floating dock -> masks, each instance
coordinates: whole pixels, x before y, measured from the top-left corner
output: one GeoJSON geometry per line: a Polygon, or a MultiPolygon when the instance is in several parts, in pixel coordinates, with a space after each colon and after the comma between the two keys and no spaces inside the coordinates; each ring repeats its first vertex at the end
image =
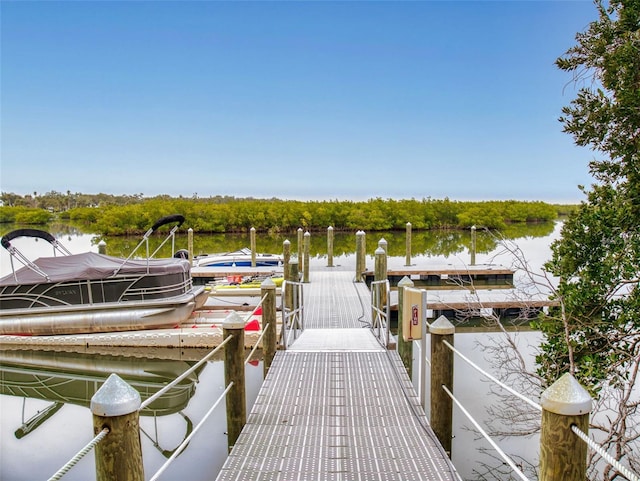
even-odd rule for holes
{"type": "Polygon", "coordinates": [[[328,272],[312,272],[310,283],[304,285],[306,329],[289,350],[277,352],[245,426],[218,477],[219,481],[252,479],[287,480],[428,480],[451,481],[458,479],[453,466],[430,428],[428,421],[397,352],[384,349],[366,326],[371,322],[371,298],[365,283],[353,283],[353,273],[335,270],[328,272]]]}

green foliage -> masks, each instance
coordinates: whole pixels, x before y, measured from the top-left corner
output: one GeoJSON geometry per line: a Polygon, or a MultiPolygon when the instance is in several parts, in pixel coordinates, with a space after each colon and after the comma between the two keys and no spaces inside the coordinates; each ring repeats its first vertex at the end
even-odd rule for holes
{"type": "Polygon", "coordinates": [[[556,218],[556,210],[553,206],[540,202],[497,201],[481,202],[458,202],[447,200],[386,200],[378,198],[363,202],[341,201],[314,201],[310,202],[250,199],[235,199],[223,201],[206,199],[154,198],[124,206],[108,205],[102,208],[72,208],[68,213],[70,220],[94,224],[102,234],[129,234],[143,232],[158,218],[178,212],[187,218],[185,226],[197,232],[221,233],[226,232],[242,232],[252,227],[261,232],[291,232],[300,227],[313,231],[322,230],[331,225],[338,231],[352,231],[356,230],[375,231],[404,230],[407,222],[411,222],[415,230],[442,228],[467,228],[472,225],[491,228],[504,228],[511,223],[551,221],[556,218]]]}
{"type": "Polygon", "coordinates": [[[604,383],[617,384],[624,381],[630,365],[640,356],[638,339],[640,335],[640,302],[638,290],[640,275],[640,107],[640,0],[597,3],[600,18],[576,37],[577,44],[557,61],[558,68],[574,73],[576,80],[587,80],[569,107],[563,108],[564,131],[574,136],[576,144],[589,147],[602,157],[590,162],[590,171],[596,181],[590,190],[584,190],[587,198],[569,217],[563,227],[561,239],[552,246],[552,258],[546,268],[561,279],[557,293],[563,309],[541,321],[540,326],[547,336],[542,348],[539,372],[551,383],[560,373],[570,371],[593,392],[597,392],[604,383]]]}
{"type": "Polygon", "coordinates": [[[42,209],[19,206],[15,207],[4,207],[0,207],[0,223],[13,223],[26,224],[41,225],[50,222],[52,216],[50,212],[42,209]]]}

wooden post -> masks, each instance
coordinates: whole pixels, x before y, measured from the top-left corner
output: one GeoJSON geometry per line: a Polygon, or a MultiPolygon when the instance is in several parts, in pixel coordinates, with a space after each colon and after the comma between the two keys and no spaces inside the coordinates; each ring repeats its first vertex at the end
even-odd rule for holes
{"type": "MultiPolygon", "coordinates": [[[[303,270],[303,232],[302,228],[298,228],[297,233],[297,245],[298,257],[299,269],[303,270]]],[[[298,282],[298,279],[296,279],[296,282],[298,282]]]]}
{"type": "Polygon", "coordinates": [[[453,402],[449,396],[441,387],[446,386],[453,394],[453,352],[442,341],[446,341],[453,346],[455,328],[446,317],[440,316],[429,328],[431,336],[431,380],[430,393],[431,401],[430,405],[431,419],[431,425],[438,439],[447,453],[451,458],[452,434],[452,424],[453,402]]]}
{"type": "Polygon", "coordinates": [[[311,235],[308,231],[304,233],[303,252],[303,282],[308,284],[309,280],[309,272],[310,266],[309,268],[310,248],[310,239],[311,235]]]}
{"type": "Polygon", "coordinates": [[[251,260],[251,267],[256,267],[256,229],[253,227],[251,227],[250,232],[250,238],[251,260]]]}
{"type": "Polygon", "coordinates": [[[410,266],[411,264],[411,258],[412,236],[412,225],[409,221],[406,224],[406,251],[405,266],[410,266]]]}
{"type": "Polygon", "coordinates": [[[332,226],[327,227],[327,267],[334,267],[333,260],[333,248],[334,234],[334,230],[332,226]]]}
{"type": "Polygon", "coordinates": [[[539,481],[585,481],[587,465],[587,445],[571,429],[572,424],[576,426],[584,433],[588,435],[589,425],[589,414],[591,410],[592,402],[588,392],[578,383],[572,375],[566,373],[547,389],[543,393],[541,397],[542,413],[540,445],[539,481]]]}
{"type": "Polygon", "coordinates": [[[144,481],[144,474],[139,425],[139,409],[142,401],[138,392],[115,374],[111,374],[102,386],[94,395],[91,400],[90,406],[93,416],[93,430],[95,436],[107,426],[109,433],[95,448],[96,481],[144,481]]]}
{"type": "Polygon", "coordinates": [[[98,244],[98,253],[104,255],[106,255],[106,247],[107,245],[105,241],[104,240],[100,240],[100,241],[98,244]]]}
{"type": "Polygon", "coordinates": [[[474,224],[471,228],[471,264],[473,267],[476,263],[476,227],[474,224]]]}
{"type": "MultiPolygon", "coordinates": [[[[378,247],[374,253],[375,257],[374,276],[374,281],[382,281],[387,279],[386,264],[386,253],[383,247],[378,247]]],[[[386,303],[384,288],[380,285],[376,285],[375,289],[377,293],[376,300],[377,302],[375,306],[376,309],[372,309],[372,328],[378,328],[382,327],[378,322],[379,310],[382,310],[386,303]]]]}
{"type": "Polygon", "coordinates": [[[412,379],[413,349],[413,341],[404,341],[403,336],[403,325],[402,318],[404,306],[404,287],[414,287],[414,282],[409,277],[405,276],[398,282],[398,343],[398,351],[410,379],[412,379]]]}
{"type": "Polygon", "coordinates": [[[232,338],[225,346],[225,359],[224,363],[225,379],[225,387],[233,381],[233,386],[229,391],[226,398],[226,406],[228,441],[228,449],[230,453],[246,422],[246,405],[244,359],[244,320],[237,312],[231,312],[222,323],[224,340],[231,334],[232,338]]]}
{"type": "Polygon", "coordinates": [[[289,265],[291,257],[291,243],[287,238],[283,243],[283,276],[285,280],[289,280],[288,275],[289,265]]]}
{"type": "Polygon", "coordinates": [[[365,233],[362,231],[356,231],[356,263],[355,282],[363,282],[362,274],[365,269],[365,265],[363,261],[365,259],[366,253],[364,253],[365,249],[365,233]]]}
{"type": "Polygon", "coordinates": [[[385,254],[383,257],[383,262],[384,278],[380,280],[388,279],[387,278],[387,266],[388,254],[387,256],[388,250],[388,243],[385,238],[381,238],[378,242],[378,246],[384,250],[385,254]]]}
{"type": "Polygon", "coordinates": [[[264,376],[265,378],[275,355],[277,335],[276,328],[276,285],[269,277],[261,283],[261,297],[265,298],[262,305],[262,328],[265,332],[263,339],[263,360],[264,376]]]}
{"type": "Polygon", "coordinates": [[[189,259],[188,259],[191,266],[193,266],[194,248],[194,232],[192,228],[188,228],[188,251],[189,259]]]}

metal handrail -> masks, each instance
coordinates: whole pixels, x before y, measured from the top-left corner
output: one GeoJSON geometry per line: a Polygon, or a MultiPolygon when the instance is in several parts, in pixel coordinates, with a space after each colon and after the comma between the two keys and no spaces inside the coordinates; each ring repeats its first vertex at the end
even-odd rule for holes
{"type": "Polygon", "coordinates": [[[372,304],[372,324],[371,329],[378,340],[385,348],[389,348],[390,338],[390,283],[386,278],[385,280],[375,281],[371,282],[372,304]]]}
{"type": "Polygon", "coordinates": [[[287,349],[297,338],[304,329],[304,310],[303,283],[284,280],[282,288],[281,296],[283,300],[282,304],[283,308],[282,333],[284,349],[287,349]],[[291,307],[287,305],[290,292],[291,307]],[[289,339],[293,335],[293,340],[289,339]]]}

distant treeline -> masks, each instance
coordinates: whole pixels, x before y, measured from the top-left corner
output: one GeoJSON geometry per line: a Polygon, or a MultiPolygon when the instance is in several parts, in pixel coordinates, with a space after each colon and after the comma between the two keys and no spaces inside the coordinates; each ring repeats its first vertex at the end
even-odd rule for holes
{"type": "Polygon", "coordinates": [[[539,222],[551,221],[568,212],[569,208],[541,202],[501,201],[466,202],[462,201],[423,199],[396,200],[376,198],[365,201],[303,201],[225,197],[191,198],[161,196],[150,198],[139,196],[124,197],[120,196],[73,194],[69,200],[61,193],[57,197],[68,200],[56,205],[25,205],[23,201],[40,201],[42,196],[20,196],[2,193],[3,205],[0,209],[0,222],[12,222],[28,224],[45,224],[55,219],[90,226],[95,232],[107,235],[138,234],[145,231],[159,218],[172,214],[183,214],[186,219],[184,229],[192,228],[196,232],[224,233],[245,231],[253,226],[258,231],[281,232],[294,231],[300,227],[310,230],[320,230],[332,225],[337,230],[386,231],[404,229],[408,221],[416,230],[439,229],[465,229],[472,226],[501,229],[512,223],[539,222]]]}

